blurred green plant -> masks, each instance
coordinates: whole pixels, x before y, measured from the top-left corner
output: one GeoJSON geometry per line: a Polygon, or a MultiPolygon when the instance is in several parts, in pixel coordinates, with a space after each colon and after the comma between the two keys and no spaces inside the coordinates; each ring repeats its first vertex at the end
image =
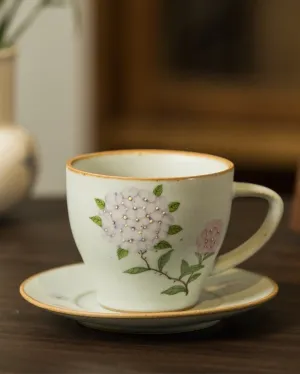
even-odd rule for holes
{"type": "Polygon", "coordinates": [[[50,7],[69,7],[72,11],[75,25],[79,27],[81,26],[81,14],[78,0],[37,0],[35,4],[24,18],[19,24],[15,25],[13,30],[10,29],[22,4],[26,0],[0,0],[0,48],[6,48],[15,44],[19,39],[36,20],[43,10],[50,7]]]}

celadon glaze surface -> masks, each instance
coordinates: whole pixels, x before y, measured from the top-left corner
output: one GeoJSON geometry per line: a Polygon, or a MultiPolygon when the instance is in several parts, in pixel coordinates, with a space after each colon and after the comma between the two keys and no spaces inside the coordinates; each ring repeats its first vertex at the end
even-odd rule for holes
{"type": "MultiPolygon", "coordinates": [[[[85,263],[97,277],[99,300],[105,307],[116,310],[141,311],[163,311],[189,308],[197,303],[204,280],[211,271],[216,256],[222,244],[226,232],[230,214],[232,198],[233,171],[212,176],[208,175],[198,178],[175,180],[129,180],[109,178],[100,178],[67,170],[67,194],[70,222],[75,241],[85,263]]],[[[146,169],[148,158],[143,156],[146,169]]],[[[178,170],[179,176],[184,172],[178,170]]]]}

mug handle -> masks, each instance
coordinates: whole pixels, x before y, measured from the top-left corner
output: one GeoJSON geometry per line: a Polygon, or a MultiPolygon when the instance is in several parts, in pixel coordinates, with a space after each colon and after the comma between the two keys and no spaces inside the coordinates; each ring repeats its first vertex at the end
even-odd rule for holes
{"type": "Polygon", "coordinates": [[[257,197],[265,199],[269,202],[269,207],[267,215],[263,223],[253,236],[236,248],[225,254],[218,257],[211,275],[221,273],[240,264],[255,254],[271,237],[275,231],[282,217],[284,206],[282,199],[276,192],[266,187],[258,185],[246,183],[238,183],[234,182],[233,198],[242,197],[257,197]]]}

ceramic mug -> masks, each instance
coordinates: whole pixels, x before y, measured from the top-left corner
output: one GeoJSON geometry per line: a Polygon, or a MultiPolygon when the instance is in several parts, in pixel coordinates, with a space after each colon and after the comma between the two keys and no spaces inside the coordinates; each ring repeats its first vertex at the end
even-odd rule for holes
{"type": "Polygon", "coordinates": [[[105,308],[118,311],[147,312],[181,310],[193,307],[197,303],[206,278],[211,275],[225,271],[238,265],[253,255],[267,242],[274,232],[281,218],[283,211],[283,200],[273,191],[265,187],[246,183],[233,183],[234,166],[231,161],[217,156],[188,152],[160,150],[121,150],[82,155],[71,159],[67,164],[67,199],[70,224],[76,244],[85,264],[95,276],[95,287],[98,293],[98,301],[105,308]],[[234,250],[216,258],[226,233],[231,212],[232,198],[241,197],[258,197],[268,200],[269,210],[264,222],[253,236],[234,250]]]}

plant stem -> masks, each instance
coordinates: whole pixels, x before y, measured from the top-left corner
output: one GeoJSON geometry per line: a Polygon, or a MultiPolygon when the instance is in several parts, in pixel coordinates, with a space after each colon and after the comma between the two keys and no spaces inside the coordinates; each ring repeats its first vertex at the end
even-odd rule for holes
{"type": "MultiPolygon", "coordinates": [[[[11,6],[5,13],[2,17],[1,19],[0,32],[0,41],[1,45],[5,45],[5,38],[7,31],[9,27],[12,23],[20,6],[22,2],[21,0],[14,0],[14,1],[11,6]]],[[[5,2],[0,4],[0,6],[4,4],[5,2]]]]}
{"type": "Polygon", "coordinates": [[[175,278],[170,276],[166,273],[161,270],[153,268],[150,266],[147,260],[144,256],[144,254],[142,251],[140,254],[142,259],[145,263],[148,269],[155,272],[160,274],[166,277],[170,280],[174,281],[179,282],[184,286],[186,291],[185,292],[187,296],[189,292],[188,289],[188,284],[184,281],[178,278],[175,278]]]}
{"type": "Polygon", "coordinates": [[[44,2],[41,0],[32,10],[27,16],[21,24],[16,30],[13,34],[10,39],[10,43],[13,44],[16,42],[16,41],[26,30],[35,20],[38,16],[44,7],[44,2]]]}
{"type": "Polygon", "coordinates": [[[2,28],[2,23],[5,19],[7,14],[7,9],[5,9],[6,1],[7,0],[0,0],[0,25],[1,25],[0,27],[2,28]]]}
{"type": "Polygon", "coordinates": [[[70,6],[72,7],[74,23],[77,27],[78,30],[81,30],[82,26],[81,8],[80,7],[78,2],[73,0],[70,1],[70,6]]]}

